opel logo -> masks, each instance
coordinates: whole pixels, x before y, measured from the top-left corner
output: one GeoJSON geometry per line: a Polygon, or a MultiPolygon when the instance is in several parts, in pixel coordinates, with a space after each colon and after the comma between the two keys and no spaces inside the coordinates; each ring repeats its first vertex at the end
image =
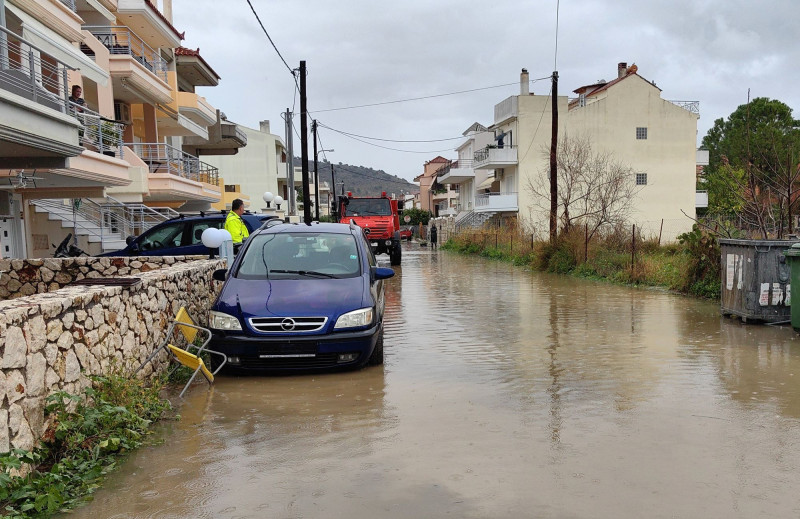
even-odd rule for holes
{"type": "Polygon", "coordinates": [[[294,320],[291,318],[285,318],[281,323],[280,325],[282,330],[285,331],[290,331],[294,330],[296,324],[294,320]]]}

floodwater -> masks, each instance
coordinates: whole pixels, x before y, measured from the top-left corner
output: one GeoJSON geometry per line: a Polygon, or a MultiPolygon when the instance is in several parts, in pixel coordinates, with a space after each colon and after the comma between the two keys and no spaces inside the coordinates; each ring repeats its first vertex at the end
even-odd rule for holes
{"type": "Polygon", "coordinates": [[[346,374],[269,378],[221,377],[210,391],[198,383],[179,407],[182,419],[159,428],[164,443],[139,450],[109,479],[90,504],[71,514],[78,517],[139,518],[522,518],[784,518],[800,516],[800,341],[790,327],[745,325],[720,316],[718,305],[647,289],[632,289],[531,272],[503,263],[408,245],[396,276],[387,283],[386,365],[346,374]]]}

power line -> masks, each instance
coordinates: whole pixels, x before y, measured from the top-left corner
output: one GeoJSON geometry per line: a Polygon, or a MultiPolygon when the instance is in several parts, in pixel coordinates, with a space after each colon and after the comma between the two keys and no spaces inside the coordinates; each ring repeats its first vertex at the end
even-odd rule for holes
{"type": "MultiPolygon", "coordinates": [[[[373,103],[361,105],[325,109],[315,111],[318,113],[369,107],[413,101],[449,96],[497,88],[511,86],[519,83],[515,82],[513,83],[509,83],[459,91],[411,98],[373,103]]],[[[530,83],[550,78],[550,76],[530,80],[530,83]]]]}
{"type": "Polygon", "coordinates": [[[294,77],[294,70],[291,68],[283,57],[265,28],[258,15],[250,0],[246,0],[256,18],[264,33],[267,37],[276,52],[286,67],[294,77]]]}
{"type": "MultiPolygon", "coordinates": [[[[530,150],[533,143],[538,133],[543,117],[548,105],[548,101],[553,102],[552,97],[552,87],[548,94],[548,98],[545,103],[536,129],[529,145],[525,153],[519,161],[519,163],[523,162],[530,150]]],[[[557,102],[557,100],[554,101],[557,102]]]]}
{"type": "MultiPolygon", "coordinates": [[[[318,125],[325,128],[347,136],[386,142],[407,143],[428,143],[448,141],[459,140],[467,139],[463,135],[458,137],[438,139],[420,140],[401,140],[380,138],[367,136],[351,133],[336,129],[318,122],[318,125]]],[[[487,130],[479,133],[492,133],[487,130]]]]}
{"type": "Polygon", "coordinates": [[[425,154],[440,153],[452,151],[452,148],[440,150],[416,151],[418,150],[406,150],[388,147],[384,146],[374,143],[340,132],[333,130],[344,135],[349,138],[365,144],[384,149],[394,151],[406,153],[425,154]]]}

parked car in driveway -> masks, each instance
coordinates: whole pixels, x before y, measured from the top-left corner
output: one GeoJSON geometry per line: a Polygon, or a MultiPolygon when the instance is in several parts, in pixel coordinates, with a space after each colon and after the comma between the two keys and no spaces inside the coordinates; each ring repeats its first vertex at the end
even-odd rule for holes
{"type": "Polygon", "coordinates": [[[384,280],[394,276],[393,269],[379,267],[362,229],[355,224],[315,223],[309,225],[282,223],[266,226],[251,235],[229,269],[216,271],[213,278],[225,282],[209,313],[209,325],[213,335],[210,348],[228,355],[227,371],[279,371],[340,370],[383,364],[384,280]]]}
{"type": "MultiPolygon", "coordinates": [[[[220,229],[224,227],[227,211],[212,212],[195,215],[182,215],[160,223],[152,227],[138,236],[129,236],[126,241],[127,245],[124,249],[104,253],[99,256],[161,256],[194,255],[208,254],[209,250],[202,242],[202,232],[209,227],[220,229]]],[[[258,229],[265,221],[278,218],[274,215],[246,213],[241,216],[250,233],[258,229]]]]}

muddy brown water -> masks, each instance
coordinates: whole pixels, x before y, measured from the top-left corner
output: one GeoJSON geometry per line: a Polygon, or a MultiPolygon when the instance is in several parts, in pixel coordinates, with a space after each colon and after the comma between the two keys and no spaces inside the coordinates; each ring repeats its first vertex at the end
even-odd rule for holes
{"type": "Polygon", "coordinates": [[[140,449],[110,476],[92,503],[72,513],[73,517],[142,518],[377,518],[521,518],[711,518],[800,517],[800,342],[790,327],[744,325],[719,316],[719,305],[647,289],[633,289],[530,272],[505,264],[409,245],[387,289],[386,365],[346,374],[286,377],[220,377],[210,392],[198,383],[180,405],[181,420],[159,426],[162,444],[140,449]]]}

